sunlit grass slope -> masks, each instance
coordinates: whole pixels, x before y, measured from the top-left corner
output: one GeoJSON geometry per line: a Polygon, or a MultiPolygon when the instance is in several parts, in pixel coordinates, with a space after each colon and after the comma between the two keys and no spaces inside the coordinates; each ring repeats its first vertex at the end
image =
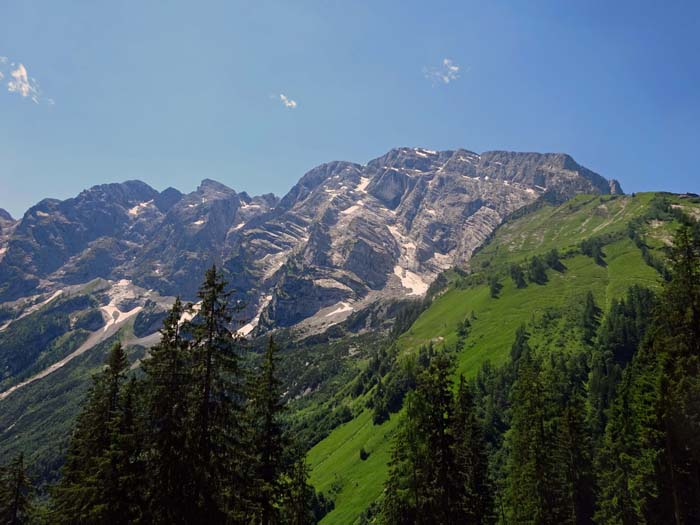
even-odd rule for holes
{"type": "MultiPolygon", "coordinates": [[[[492,240],[472,259],[471,267],[475,277],[487,273],[500,275],[503,286],[497,299],[491,297],[488,285],[476,278],[453,286],[438,298],[396,342],[403,353],[415,352],[422,344],[455,345],[457,325],[465,318],[471,318],[471,330],[464,348],[457,357],[457,372],[472,378],[486,360],[497,366],[507,361],[516,328],[524,322],[532,335],[531,343],[538,347],[576,351],[581,345],[577,327],[586,293],[591,290],[597,303],[604,311],[634,283],[656,288],[660,283],[659,274],[644,262],[640,251],[626,234],[630,221],[644,214],[655,194],[639,194],[635,196],[580,196],[558,207],[548,205],[508,222],[498,229],[492,240]],[[544,254],[554,248],[566,256],[561,260],[567,269],[561,272],[547,270],[548,282],[543,285],[530,283],[526,288],[517,289],[506,271],[512,263],[523,264],[532,256],[544,254]],[[604,246],[605,265],[596,264],[592,258],[579,253],[578,247],[582,240],[608,235],[609,243],[604,246]]],[[[370,410],[360,410],[365,398],[354,400],[357,417],[337,428],[310,451],[308,459],[312,469],[311,480],[315,487],[334,498],[336,507],[322,522],[329,524],[353,524],[368,506],[381,497],[383,483],[386,477],[392,436],[399,418],[397,413],[382,425],[373,425],[370,410]],[[371,454],[365,461],[360,458],[361,447],[371,454]]],[[[671,222],[650,221],[644,225],[644,238],[651,247],[659,249],[666,244],[676,226],[671,222]]],[[[700,211],[700,204],[682,203],[692,212],[700,211]]],[[[674,202],[678,198],[666,196],[674,202]]]]}

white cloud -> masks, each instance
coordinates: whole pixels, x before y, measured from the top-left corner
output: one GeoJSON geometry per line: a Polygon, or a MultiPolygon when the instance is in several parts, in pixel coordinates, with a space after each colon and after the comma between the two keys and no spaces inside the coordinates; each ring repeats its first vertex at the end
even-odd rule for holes
{"type": "Polygon", "coordinates": [[[37,104],[45,101],[51,105],[53,104],[52,99],[43,99],[40,88],[36,79],[28,75],[27,68],[21,63],[12,62],[6,57],[0,55],[0,81],[5,79],[5,85],[7,92],[17,94],[23,98],[28,98],[37,104]]]}
{"type": "Polygon", "coordinates": [[[424,72],[425,78],[432,81],[435,84],[447,84],[459,78],[460,67],[452,60],[448,58],[444,58],[439,66],[437,67],[424,68],[424,72]]]}
{"type": "Polygon", "coordinates": [[[37,89],[32,87],[28,78],[27,71],[24,65],[20,63],[16,69],[12,70],[10,74],[14,80],[10,80],[7,85],[8,91],[12,93],[14,92],[19,93],[23,98],[28,96],[37,89]]]}
{"type": "Polygon", "coordinates": [[[286,108],[288,108],[293,109],[297,107],[297,103],[296,101],[289,98],[285,95],[280,93],[279,97],[282,102],[286,108]]]}

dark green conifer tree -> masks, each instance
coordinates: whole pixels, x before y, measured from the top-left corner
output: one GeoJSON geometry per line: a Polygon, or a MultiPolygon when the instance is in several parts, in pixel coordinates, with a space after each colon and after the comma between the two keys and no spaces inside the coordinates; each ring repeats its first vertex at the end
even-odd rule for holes
{"type": "Polygon", "coordinates": [[[614,300],[600,327],[596,336],[596,343],[592,353],[590,375],[588,383],[588,421],[592,434],[595,450],[600,450],[607,420],[607,412],[615,395],[616,388],[621,378],[623,367],[628,364],[644,339],[652,320],[657,301],[655,294],[649,289],[636,285],[628,290],[624,299],[614,300]]]}
{"type": "Polygon", "coordinates": [[[108,423],[110,434],[110,446],[98,460],[98,468],[101,472],[102,495],[100,504],[102,518],[105,522],[115,524],[121,523],[126,524],[148,521],[146,513],[147,484],[143,448],[145,423],[141,419],[140,408],[137,404],[140,397],[137,382],[132,378],[121,389],[117,413],[108,423]]]}
{"type": "Polygon", "coordinates": [[[545,257],[545,261],[548,266],[555,271],[562,272],[567,269],[561,261],[559,253],[556,249],[552,249],[545,257]]]}
{"type": "Polygon", "coordinates": [[[593,514],[595,509],[595,487],[592,460],[592,447],[589,431],[585,419],[585,406],[583,393],[576,387],[565,406],[559,409],[561,413],[557,420],[558,431],[553,446],[553,454],[555,465],[558,475],[556,479],[561,486],[554,488],[560,500],[559,505],[562,510],[562,523],[566,522],[578,525],[586,525],[592,523],[593,514]]]}
{"type": "Polygon", "coordinates": [[[457,495],[454,491],[453,474],[454,464],[453,447],[453,437],[451,433],[451,426],[454,405],[451,384],[452,362],[446,354],[440,353],[433,358],[428,369],[421,374],[418,379],[416,404],[418,427],[424,437],[426,453],[429,450],[430,458],[425,458],[423,469],[423,490],[424,498],[418,502],[419,523],[426,523],[431,516],[439,522],[449,523],[451,511],[455,506],[457,495]]]}
{"type": "Polygon", "coordinates": [[[7,465],[0,469],[0,523],[10,525],[20,525],[30,522],[32,515],[32,504],[31,499],[33,491],[32,485],[25,469],[24,455],[20,453],[7,465]]]}
{"type": "Polygon", "coordinates": [[[530,352],[530,348],[528,342],[530,336],[524,324],[522,324],[516,329],[515,339],[511,347],[511,361],[515,366],[523,355],[530,352]]]}
{"type": "Polygon", "coordinates": [[[606,263],[604,259],[605,255],[602,250],[603,244],[601,239],[597,238],[590,238],[592,239],[587,239],[581,242],[580,246],[582,253],[589,256],[593,258],[596,263],[601,266],[606,266],[606,263]]]}
{"type": "Polygon", "coordinates": [[[582,337],[585,344],[590,345],[592,344],[598,328],[600,321],[601,312],[600,308],[596,305],[594,297],[591,291],[588,291],[584,302],[584,307],[581,322],[581,326],[583,334],[582,337]]]}
{"type": "Polygon", "coordinates": [[[525,274],[521,266],[517,264],[512,264],[510,268],[510,275],[514,283],[518,289],[521,289],[527,287],[527,283],[525,278],[525,274]]]}
{"type": "Polygon", "coordinates": [[[495,523],[493,492],[489,478],[486,445],[480,423],[477,419],[472,390],[461,375],[455,403],[452,433],[454,437],[453,452],[455,463],[455,491],[458,501],[451,510],[452,522],[468,525],[483,525],[495,523]]]}
{"type": "Polygon", "coordinates": [[[386,395],[387,394],[381,375],[377,375],[377,382],[374,394],[372,398],[373,418],[373,424],[378,425],[389,419],[389,412],[387,404],[386,395]]]}
{"type": "Polygon", "coordinates": [[[490,523],[492,519],[492,496],[487,480],[487,463],[482,435],[474,411],[472,399],[464,384],[456,401],[451,390],[452,363],[446,354],[436,354],[426,370],[419,375],[416,390],[406,395],[406,414],[402,419],[393,445],[381,514],[384,523],[391,524],[472,523],[490,523]]]}
{"type": "Polygon", "coordinates": [[[267,347],[259,374],[255,377],[252,385],[249,404],[252,435],[254,474],[254,498],[256,505],[256,524],[269,525],[278,522],[287,487],[284,479],[289,467],[288,463],[289,459],[285,454],[288,447],[281,416],[285,408],[282,398],[281,382],[277,375],[278,359],[276,346],[271,336],[267,347]]]}
{"type": "Polygon", "coordinates": [[[120,343],[114,343],[107,360],[105,369],[95,376],[83,408],[77,419],[62,472],[62,477],[53,491],[53,504],[51,520],[55,523],[71,523],[80,522],[93,523],[104,522],[108,517],[109,509],[106,503],[107,478],[110,474],[110,463],[107,459],[115,438],[114,430],[121,415],[120,398],[128,367],[127,357],[120,343]]]}
{"type": "Polygon", "coordinates": [[[674,238],[674,247],[671,253],[671,280],[666,285],[663,291],[656,330],[652,333],[653,339],[652,346],[655,353],[665,357],[661,390],[661,411],[665,436],[664,449],[664,467],[668,473],[667,484],[661,488],[673,505],[673,519],[676,524],[700,523],[700,240],[689,226],[682,226],[674,238]]]}
{"type": "Polygon", "coordinates": [[[658,416],[658,408],[660,393],[661,363],[654,354],[646,349],[641,349],[624,372],[609,413],[602,448],[598,451],[596,463],[599,489],[595,522],[628,525],[640,523],[666,523],[662,516],[670,517],[664,508],[665,498],[659,498],[659,478],[663,475],[659,468],[663,450],[663,431],[658,416]]]}
{"type": "Polygon", "coordinates": [[[533,256],[531,260],[528,269],[528,278],[531,282],[542,285],[546,283],[548,279],[546,272],[546,266],[541,257],[537,256],[533,256]]]}
{"type": "Polygon", "coordinates": [[[153,523],[175,524],[186,522],[192,510],[191,500],[194,496],[194,458],[187,435],[192,409],[187,402],[192,400],[193,381],[190,355],[187,342],[182,336],[180,321],[185,311],[178,297],[163,323],[160,342],[151,349],[149,358],[145,359],[142,365],[144,371],[143,388],[147,422],[146,437],[149,508],[150,517],[153,523]]]}
{"type": "Polygon", "coordinates": [[[500,281],[497,275],[492,275],[489,279],[489,284],[490,296],[497,299],[503,286],[500,281]]]}
{"type": "Polygon", "coordinates": [[[236,349],[236,340],[229,328],[232,320],[232,309],[229,303],[231,292],[226,289],[227,284],[217,267],[213,266],[206,272],[204,281],[198,293],[201,303],[198,314],[190,325],[191,337],[190,346],[193,380],[191,395],[191,427],[188,438],[194,477],[194,494],[190,505],[198,520],[213,524],[225,522],[227,516],[239,516],[243,512],[246,483],[244,470],[246,451],[243,441],[243,381],[236,349]]]}
{"type": "Polygon", "coordinates": [[[470,319],[466,318],[461,322],[459,323],[457,331],[459,338],[466,339],[468,336],[471,328],[471,324],[470,319]]]}
{"type": "Polygon", "coordinates": [[[511,428],[508,437],[509,456],[508,461],[508,482],[507,493],[510,510],[510,520],[516,523],[559,524],[554,485],[555,475],[552,463],[551,446],[553,441],[546,427],[545,390],[540,376],[539,365],[528,350],[519,359],[516,378],[512,392],[512,412],[511,428]]]}
{"type": "Polygon", "coordinates": [[[381,515],[382,523],[386,525],[407,525],[421,523],[418,511],[419,504],[423,500],[424,484],[423,465],[426,457],[425,444],[422,433],[418,427],[415,407],[417,394],[412,390],[405,398],[406,413],[399,423],[399,427],[394,439],[391,452],[391,456],[388,466],[389,470],[387,479],[384,485],[384,492],[385,496],[382,502],[381,515]]]}
{"type": "Polygon", "coordinates": [[[289,486],[284,503],[283,510],[283,517],[282,522],[291,525],[315,525],[318,520],[314,512],[315,490],[308,484],[309,469],[304,459],[302,454],[296,454],[301,457],[294,464],[290,473],[289,486]]]}

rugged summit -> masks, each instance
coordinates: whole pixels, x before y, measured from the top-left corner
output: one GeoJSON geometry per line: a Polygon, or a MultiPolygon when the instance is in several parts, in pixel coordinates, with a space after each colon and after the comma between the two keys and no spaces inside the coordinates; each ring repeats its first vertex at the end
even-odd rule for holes
{"type": "Polygon", "coordinates": [[[383,297],[412,295],[421,296],[438,273],[452,266],[466,264],[474,249],[484,241],[505,216],[548,192],[562,199],[578,193],[621,193],[620,186],[578,165],[568,155],[525,153],[489,152],[481,155],[464,150],[438,152],[424,149],[398,148],[365,165],[337,162],[322,165],[307,173],[281,201],[279,206],[254,224],[244,226],[234,240],[234,252],[248,256],[228,259],[225,266],[234,274],[251,271],[261,280],[263,292],[258,295],[259,326],[264,329],[301,323],[316,325],[333,322],[383,297]]]}
{"type": "Polygon", "coordinates": [[[8,240],[12,233],[17,222],[13,218],[6,210],[0,208],[0,262],[3,259],[6,251],[6,245],[8,240]]]}
{"type": "Polygon", "coordinates": [[[0,208],[0,222],[13,222],[14,220],[9,212],[8,212],[4,209],[0,208]]]}
{"type": "Polygon", "coordinates": [[[46,199],[29,209],[18,222],[0,212],[0,302],[20,316],[23,297],[42,298],[71,286],[84,285],[98,278],[115,283],[129,282],[134,288],[167,297],[179,294],[189,300],[196,300],[196,288],[206,267],[213,263],[222,265],[245,306],[242,333],[296,325],[301,330],[320,330],[381,299],[423,294],[438,273],[454,265],[463,265],[506,215],[548,193],[562,200],[579,193],[621,193],[620,185],[580,166],[569,155],[507,152],[434,151],[420,148],[397,148],[364,165],[333,161],[310,170],[281,200],[271,194],[253,197],[207,179],[192,193],[184,195],[171,187],[160,193],[141,181],[95,186],[66,201],[46,199]]]}

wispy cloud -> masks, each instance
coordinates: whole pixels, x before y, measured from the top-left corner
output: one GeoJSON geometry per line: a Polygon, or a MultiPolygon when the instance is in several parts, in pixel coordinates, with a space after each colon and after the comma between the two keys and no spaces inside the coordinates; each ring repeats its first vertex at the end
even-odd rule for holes
{"type": "Polygon", "coordinates": [[[8,91],[11,93],[17,93],[26,98],[30,95],[33,101],[38,102],[38,90],[35,84],[31,83],[28,77],[27,71],[24,65],[20,63],[17,67],[10,72],[12,79],[7,84],[8,91]]]}
{"type": "Polygon", "coordinates": [[[288,108],[293,109],[297,107],[297,102],[295,101],[283,94],[279,94],[279,98],[285,107],[288,108]]]}
{"type": "Polygon", "coordinates": [[[16,94],[23,98],[27,98],[37,104],[44,102],[50,105],[54,104],[53,99],[43,97],[39,84],[35,78],[29,76],[26,66],[21,63],[16,63],[9,60],[8,57],[0,56],[0,79],[3,83],[7,92],[12,94],[16,94]]]}
{"type": "Polygon", "coordinates": [[[425,67],[423,70],[425,78],[431,81],[434,85],[439,84],[447,84],[459,78],[460,66],[458,65],[452,60],[448,58],[444,58],[439,67],[425,67]]]}

